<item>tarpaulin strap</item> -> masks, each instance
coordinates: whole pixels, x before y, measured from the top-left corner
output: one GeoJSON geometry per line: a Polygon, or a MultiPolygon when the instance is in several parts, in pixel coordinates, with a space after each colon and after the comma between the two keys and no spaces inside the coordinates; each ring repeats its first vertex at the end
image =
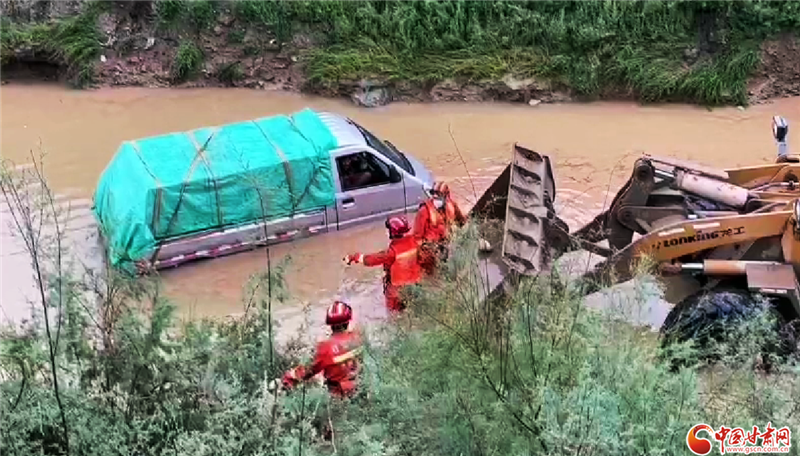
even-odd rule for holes
{"type": "Polygon", "coordinates": [[[156,184],[155,206],[152,220],[151,221],[151,229],[155,238],[157,223],[160,217],[160,211],[162,204],[163,189],[159,180],[149,167],[143,157],[136,141],[129,141],[129,143],[133,148],[144,167],[154,180],[156,184]]]}
{"type": "MultiPolygon", "coordinates": [[[[201,148],[197,148],[197,153],[196,153],[183,181],[177,202],[168,222],[166,232],[169,233],[176,218],[179,209],[181,205],[183,196],[185,192],[186,187],[198,164],[201,160],[204,161],[203,153],[206,148],[215,135],[216,131],[209,136],[201,148]]],[[[150,262],[153,263],[157,257],[161,247],[160,243],[151,256],[150,262]]]]}
{"type": "MultiPolygon", "coordinates": [[[[256,121],[253,121],[254,124],[276,151],[282,161],[290,193],[294,201],[296,198],[296,194],[294,190],[294,179],[290,164],[282,150],[261,127],[256,121]]],[[[298,200],[292,202],[292,207],[291,212],[294,213],[298,204],[298,200]]]]}
{"type": "Polygon", "coordinates": [[[315,143],[308,138],[296,124],[293,116],[288,116],[288,118],[289,122],[293,129],[309,143],[310,143],[318,153],[320,150],[316,143],[315,143]]]}
{"type": "Polygon", "coordinates": [[[218,128],[215,128],[206,143],[206,147],[201,147],[197,141],[193,132],[187,132],[187,135],[191,140],[197,152],[197,154],[206,166],[208,172],[214,187],[218,220],[218,225],[223,226],[222,208],[220,204],[219,194],[217,182],[210,163],[205,153],[207,145],[209,144],[211,140],[218,132],[218,128]]]}
{"type": "MultiPolygon", "coordinates": [[[[314,161],[313,166],[312,178],[308,182],[302,194],[297,201],[297,205],[304,200],[306,195],[312,186],[314,181],[317,176],[319,168],[316,161],[314,161]]],[[[289,116],[288,118],[291,125],[295,131],[314,147],[314,148],[319,154],[320,149],[317,144],[310,140],[295,123],[293,116],[289,116]]],[[[331,160],[327,156],[326,159],[331,160]]]]}

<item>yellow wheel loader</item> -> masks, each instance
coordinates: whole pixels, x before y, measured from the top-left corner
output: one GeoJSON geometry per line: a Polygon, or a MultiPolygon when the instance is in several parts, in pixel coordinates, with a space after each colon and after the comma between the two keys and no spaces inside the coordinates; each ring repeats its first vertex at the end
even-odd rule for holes
{"type": "Polygon", "coordinates": [[[797,277],[800,268],[800,159],[787,154],[788,123],[776,115],[773,119],[773,134],[778,146],[776,163],[722,170],[675,159],[644,155],[635,162],[632,174],[613,199],[609,208],[573,234],[552,208],[556,193],[550,158],[515,143],[512,153],[512,162],[476,204],[470,214],[481,219],[502,219],[500,280],[492,295],[503,293],[513,282],[512,277],[536,275],[549,269],[554,259],[569,251],[587,250],[605,259],[578,279],[588,292],[631,279],[637,262],[646,257],[655,262],[671,290],[680,290],[684,298],[672,311],[662,327],[662,332],[683,325],[684,333],[696,332],[701,321],[746,316],[755,301],[748,299],[750,294],[759,294],[772,301],[784,324],[800,319],[800,294],[797,277]]]}

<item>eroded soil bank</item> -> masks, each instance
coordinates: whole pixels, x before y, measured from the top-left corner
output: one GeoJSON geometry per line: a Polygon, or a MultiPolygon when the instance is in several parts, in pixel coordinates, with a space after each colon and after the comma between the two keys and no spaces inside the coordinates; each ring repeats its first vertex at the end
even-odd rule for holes
{"type": "Polygon", "coordinates": [[[297,91],[350,99],[358,105],[377,106],[399,101],[512,101],[532,104],[595,99],[627,99],[739,105],[800,94],[800,55],[797,37],[800,30],[800,3],[794,2],[662,2],[524,2],[305,2],[191,1],[169,0],[122,2],[3,0],[0,4],[4,18],[2,50],[3,80],[55,79],[86,86],[204,87],[223,86],[297,91]]]}

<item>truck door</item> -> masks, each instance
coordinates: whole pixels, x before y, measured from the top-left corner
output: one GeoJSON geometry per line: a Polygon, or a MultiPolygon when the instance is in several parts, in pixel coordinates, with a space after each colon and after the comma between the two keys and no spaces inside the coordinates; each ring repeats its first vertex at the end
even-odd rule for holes
{"type": "Polygon", "coordinates": [[[337,197],[338,224],[340,229],[353,225],[384,219],[390,215],[403,212],[405,208],[405,189],[401,173],[391,164],[369,151],[361,151],[343,154],[335,158],[336,176],[339,191],[337,197]]]}

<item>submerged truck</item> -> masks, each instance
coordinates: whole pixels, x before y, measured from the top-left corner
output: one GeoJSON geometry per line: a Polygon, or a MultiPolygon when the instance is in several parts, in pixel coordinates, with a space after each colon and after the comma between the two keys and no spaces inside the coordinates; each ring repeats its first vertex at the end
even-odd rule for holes
{"type": "Polygon", "coordinates": [[[389,142],[380,139],[353,120],[336,114],[305,109],[290,115],[282,115],[123,142],[100,177],[94,196],[93,211],[98,222],[104,249],[112,266],[139,272],[176,266],[196,259],[222,256],[264,245],[288,241],[315,234],[344,229],[397,214],[415,212],[433,184],[433,175],[424,165],[389,142]]]}

